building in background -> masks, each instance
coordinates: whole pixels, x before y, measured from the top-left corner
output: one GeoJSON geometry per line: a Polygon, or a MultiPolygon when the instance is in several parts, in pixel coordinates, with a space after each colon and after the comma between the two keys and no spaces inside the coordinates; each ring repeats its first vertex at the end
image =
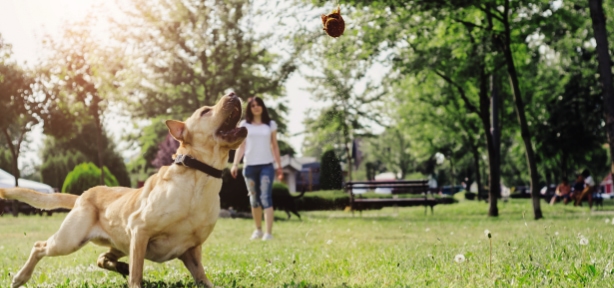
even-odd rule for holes
{"type": "Polygon", "coordinates": [[[282,155],[280,161],[281,159],[281,164],[283,172],[283,177],[282,182],[287,185],[290,192],[297,192],[297,180],[300,176],[300,173],[302,169],[302,164],[296,159],[289,155],[282,155]]]}
{"type": "Polygon", "coordinates": [[[300,157],[302,158],[297,158],[298,162],[302,164],[302,168],[299,174],[296,185],[296,189],[299,191],[315,191],[320,190],[320,164],[315,157],[300,157]]]}

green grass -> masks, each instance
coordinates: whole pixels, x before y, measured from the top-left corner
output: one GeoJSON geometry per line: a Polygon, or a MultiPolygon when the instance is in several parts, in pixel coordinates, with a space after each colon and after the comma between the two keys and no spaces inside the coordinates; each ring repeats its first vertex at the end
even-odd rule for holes
{"type": "MultiPolygon", "coordinates": [[[[219,287],[496,287],[610,287],[614,281],[614,264],[612,259],[614,239],[614,226],[610,223],[614,215],[614,207],[608,205],[605,212],[590,212],[587,207],[581,208],[559,205],[551,206],[541,203],[546,220],[534,221],[529,200],[514,199],[507,203],[499,203],[500,218],[486,218],[487,205],[482,202],[462,201],[457,204],[435,206],[435,215],[425,215],[422,207],[377,210],[363,212],[362,217],[341,211],[302,212],[303,220],[277,221],[274,228],[275,240],[268,242],[248,240],[252,230],[252,220],[236,219],[220,219],[211,237],[204,245],[203,260],[208,277],[219,287]],[[489,267],[489,242],[484,233],[485,228],[492,232],[492,267],[489,267]],[[454,260],[456,254],[463,254],[466,261],[457,264],[454,260]],[[579,234],[590,240],[588,245],[581,247],[579,234]]],[[[38,265],[27,287],[126,287],[126,280],[117,274],[100,269],[96,266],[95,261],[104,248],[89,244],[77,252],[67,256],[45,258],[38,265]]],[[[23,216],[16,218],[6,215],[0,218],[0,287],[8,287],[11,277],[25,262],[34,241],[45,239],[57,230],[66,214],[57,214],[51,217],[23,216]]],[[[191,287],[193,283],[189,273],[177,259],[163,264],[146,262],[144,276],[146,287],[191,287]]]]}

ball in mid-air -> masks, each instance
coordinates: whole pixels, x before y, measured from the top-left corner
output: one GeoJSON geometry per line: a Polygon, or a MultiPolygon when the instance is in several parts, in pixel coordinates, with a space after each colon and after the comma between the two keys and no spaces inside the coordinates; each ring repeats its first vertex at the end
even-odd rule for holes
{"type": "Polygon", "coordinates": [[[325,30],[328,35],[335,38],[341,36],[343,33],[345,28],[345,24],[343,19],[340,13],[340,6],[333,10],[330,14],[326,15],[321,15],[323,26],[323,30],[325,30]]]}

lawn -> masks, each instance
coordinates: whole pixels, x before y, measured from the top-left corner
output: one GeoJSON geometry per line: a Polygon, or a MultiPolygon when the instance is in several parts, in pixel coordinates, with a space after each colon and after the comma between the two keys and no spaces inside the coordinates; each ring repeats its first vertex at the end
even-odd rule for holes
{"type": "MultiPolygon", "coordinates": [[[[424,208],[419,207],[381,210],[364,212],[362,217],[341,211],[301,212],[303,220],[276,221],[274,230],[275,240],[268,242],[248,240],[252,230],[252,221],[243,219],[220,219],[211,237],[204,245],[203,260],[208,277],[219,287],[511,287],[580,287],[610,287],[614,281],[614,266],[612,258],[614,238],[614,206],[606,205],[606,211],[590,212],[587,207],[581,208],[560,205],[551,206],[542,204],[546,220],[533,221],[530,203],[527,199],[515,199],[507,203],[499,203],[500,218],[486,218],[487,205],[482,202],[462,201],[456,204],[435,206],[435,215],[424,215],[424,208]],[[492,262],[491,266],[489,238],[484,233],[487,228],[492,234],[492,262]],[[461,253],[466,261],[458,263],[454,260],[461,253]],[[587,245],[580,244],[582,238],[589,241],[587,245]]],[[[99,269],[94,262],[104,248],[89,244],[72,255],[46,258],[40,262],[28,287],[126,287],[126,280],[118,274],[99,269]]],[[[57,230],[65,214],[56,214],[51,217],[23,216],[16,218],[6,215],[0,218],[0,287],[8,287],[11,277],[25,262],[34,241],[45,239],[57,230]]],[[[163,264],[145,262],[145,287],[191,287],[193,283],[189,273],[177,259],[163,264]]]]}

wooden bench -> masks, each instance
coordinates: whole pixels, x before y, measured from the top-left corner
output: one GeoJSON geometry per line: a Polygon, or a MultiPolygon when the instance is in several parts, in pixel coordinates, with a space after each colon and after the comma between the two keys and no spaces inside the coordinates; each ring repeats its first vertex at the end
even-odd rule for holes
{"type": "Polygon", "coordinates": [[[350,201],[350,205],[353,212],[356,208],[361,213],[363,209],[367,207],[376,208],[380,208],[386,206],[396,206],[400,207],[417,206],[425,206],[425,215],[427,212],[427,207],[430,207],[433,215],[433,207],[439,203],[432,195],[429,188],[428,180],[399,180],[397,181],[353,181],[345,183],[345,191],[349,193],[350,201]],[[360,189],[363,190],[374,190],[378,188],[391,189],[391,193],[394,195],[393,198],[364,198],[359,194],[354,194],[354,190],[360,189]],[[425,197],[415,198],[399,198],[394,194],[423,194],[425,197]],[[431,193],[431,198],[427,197],[431,193]]]}

